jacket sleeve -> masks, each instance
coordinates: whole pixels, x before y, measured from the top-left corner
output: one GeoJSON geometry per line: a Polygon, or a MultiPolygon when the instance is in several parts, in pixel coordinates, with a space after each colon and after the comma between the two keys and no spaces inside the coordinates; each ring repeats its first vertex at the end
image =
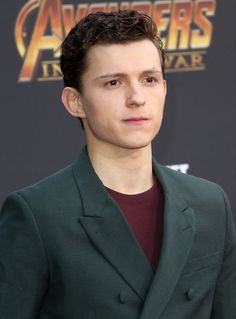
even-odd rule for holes
{"type": "Polygon", "coordinates": [[[225,231],[225,245],[224,254],[221,267],[221,270],[218,277],[214,298],[212,310],[211,319],[232,319],[236,318],[236,239],[235,226],[232,215],[228,199],[224,193],[221,188],[221,190],[224,199],[226,216],[225,231]]]}
{"type": "Polygon", "coordinates": [[[0,319],[35,319],[39,317],[40,308],[47,290],[48,282],[48,269],[42,241],[40,235],[39,229],[30,208],[21,195],[14,193],[7,198],[2,207],[0,215],[0,319]]]}

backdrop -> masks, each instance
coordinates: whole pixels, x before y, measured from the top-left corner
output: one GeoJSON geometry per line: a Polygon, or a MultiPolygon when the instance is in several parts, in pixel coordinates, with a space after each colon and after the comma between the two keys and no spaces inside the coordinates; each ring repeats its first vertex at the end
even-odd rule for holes
{"type": "Polygon", "coordinates": [[[9,192],[33,183],[63,167],[76,159],[85,141],[84,135],[77,120],[71,118],[64,109],[60,100],[62,85],[61,74],[58,66],[59,46],[73,24],[86,14],[93,11],[107,11],[130,8],[145,12],[152,16],[157,24],[168,54],[167,67],[168,96],[166,101],[165,118],[161,131],[153,144],[154,156],[162,163],[185,173],[196,175],[219,183],[229,196],[235,217],[235,55],[235,0],[188,0],[130,1],[121,2],[53,0],[9,1],[1,1],[0,31],[1,35],[1,54],[0,65],[1,69],[0,146],[0,205],[9,192]]]}

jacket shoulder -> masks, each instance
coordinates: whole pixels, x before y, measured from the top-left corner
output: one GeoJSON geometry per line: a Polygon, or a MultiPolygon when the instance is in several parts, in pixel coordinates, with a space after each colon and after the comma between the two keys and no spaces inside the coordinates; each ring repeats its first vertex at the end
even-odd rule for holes
{"type": "Polygon", "coordinates": [[[182,173],[174,170],[163,165],[157,164],[157,170],[160,174],[160,179],[163,180],[167,190],[170,192],[176,192],[182,196],[190,205],[204,205],[208,206],[210,204],[224,206],[225,204],[225,200],[227,197],[221,187],[216,183],[203,178],[194,176],[189,174],[182,173]]]}
{"type": "Polygon", "coordinates": [[[52,174],[48,176],[29,186],[23,188],[15,192],[17,192],[17,193],[27,197],[36,195],[38,193],[46,195],[47,193],[50,197],[54,191],[61,189],[60,188],[64,189],[68,187],[73,180],[72,165],[69,165],[52,174]]]}
{"type": "Polygon", "coordinates": [[[10,194],[7,199],[21,200],[27,204],[29,208],[33,211],[57,211],[63,209],[68,203],[68,208],[73,201],[72,200],[74,197],[74,204],[79,197],[80,199],[78,189],[75,182],[73,174],[73,164],[68,166],[41,180],[34,184],[21,189],[10,194]]]}
{"type": "Polygon", "coordinates": [[[204,178],[195,176],[187,173],[183,173],[175,170],[166,166],[159,164],[158,165],[168,177],[177,183],[189,184],[194,187],[195,186],[199,187],[199,185],[203,186],[212,187],[218,187],[219,185],[214,182],[211,181],[204,178]]]}

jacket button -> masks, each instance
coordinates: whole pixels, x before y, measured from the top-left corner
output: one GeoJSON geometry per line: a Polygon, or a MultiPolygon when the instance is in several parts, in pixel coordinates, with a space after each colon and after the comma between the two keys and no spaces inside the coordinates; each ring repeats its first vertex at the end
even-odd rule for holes
{"type": "Polygon", "coordinates": [[[192,300],[193,299],[195,295],[195,291],[194,288],[190,288],[186,293],[186,296],[188,300],[192,300]]]}
{"type": "Polygon", "coordinates": [[[128,293],[125,291],[121,291],[119,297],[121,303],[123,303],[123,304],[128,302],[128,293]]]}

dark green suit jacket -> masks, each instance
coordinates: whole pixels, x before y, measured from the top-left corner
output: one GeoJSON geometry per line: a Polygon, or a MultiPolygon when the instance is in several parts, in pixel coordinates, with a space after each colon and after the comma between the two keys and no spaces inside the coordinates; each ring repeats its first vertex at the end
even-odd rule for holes
{"type": "Polygon", "coordinates": [[[122,213],[107,193],[93,169],[85,149],[76,163],[32,186],[11,194],[3,205],[0,217],[0,319],[173,319],[236,319],[236,287],[235,232],[231,214],[225,195],[219,186],[210,182],[171,170],[154,162],[153,168],[163,188],[165,200],[163,245],[159,264],[155,274],[125,219],[122,213]]]}

